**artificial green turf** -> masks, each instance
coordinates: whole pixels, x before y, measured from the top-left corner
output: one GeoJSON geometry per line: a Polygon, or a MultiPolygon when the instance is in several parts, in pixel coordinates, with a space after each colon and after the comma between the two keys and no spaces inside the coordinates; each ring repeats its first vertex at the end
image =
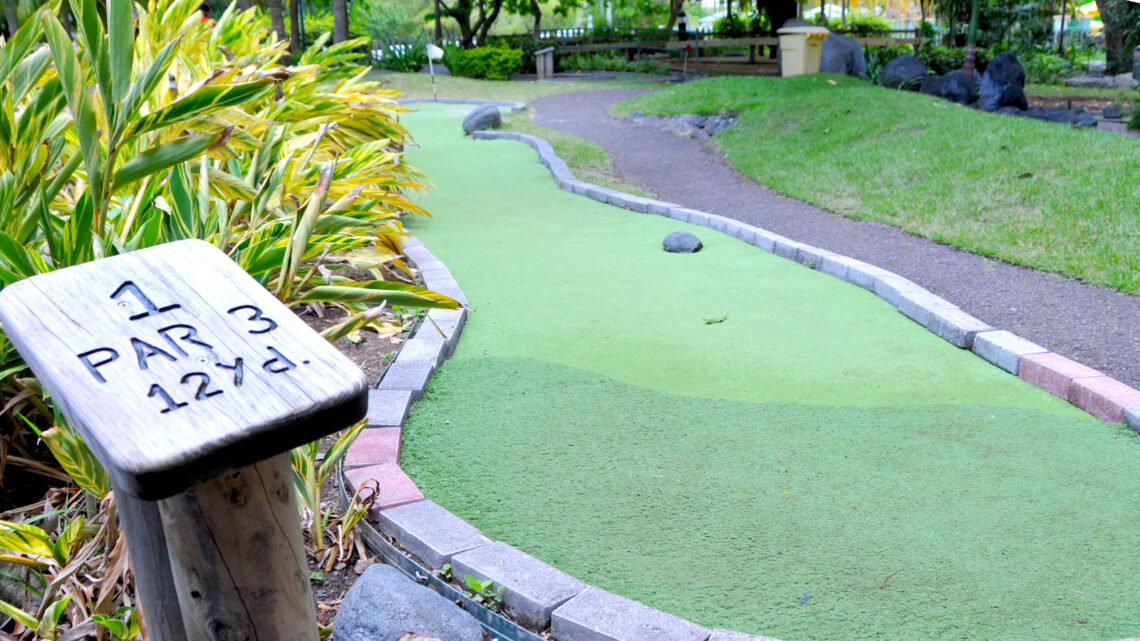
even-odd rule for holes
{"type": "Polygon", "coordinates": [[[921,94],[888,90],[848,77],[815,75],[792,78],[719,78],[681,85],[618,103],[614,111],[662,114],[735,112],[741,115],[739,122],[713,141],[744,174],[778,191],[857,219],[875,219],[965,250],[1127,291],[1140,293],[1140,218],[1134,205],[1140,198],[1140,156],[1135,139],[1115,134],[981,112],[921,94]]]}
{"type": "Polygon", "coordinates": [[[403,118],[423,147],[407,154],[439,186],[422,201],[435,217],[408,224],[452,270],[473,308],[457,353],[432,383],[407,424],[402,462],[426,495],[478,527],[585,580],[700,623],[791,639],[886,638],[1102,638],[1135,635],[1140,609],[1129,596],[1140,586],[1136,508],[1140,471],[1136,436],[1118,426],[1108,426],[929,334],[869,293],[714,232],[609,207],[559,191],[530,148],[510,141],[474,142],[461,137],[458,118],[468,107],[430,107],[403,118]],[[678,227],[695,230],[706,246],[698,255],[673,255],[660,250],[661,237],[678,227]]]}

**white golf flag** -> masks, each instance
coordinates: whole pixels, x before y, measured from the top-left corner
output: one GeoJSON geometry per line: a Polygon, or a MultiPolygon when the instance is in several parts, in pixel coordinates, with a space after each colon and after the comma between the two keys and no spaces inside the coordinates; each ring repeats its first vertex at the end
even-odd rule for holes
{"type": "Polygon", "coordinates": [[[429,61],[435,61],[442,60],[444,53],[443,49],[433,44],[428,43],[426,47],[429,61]]]}

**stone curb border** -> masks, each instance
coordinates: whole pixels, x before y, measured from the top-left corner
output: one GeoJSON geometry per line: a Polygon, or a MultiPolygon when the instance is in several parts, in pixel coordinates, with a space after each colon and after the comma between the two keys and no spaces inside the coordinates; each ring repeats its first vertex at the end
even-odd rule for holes
{"type": "Polygon", "coordinates": [[[510,139],[528,144],[538,152],[542,164],[550,170],[556,182],[564,190],[631,211],[662,216],[702,226],[734,237],[767,251],[869,290],[930,331],[959,348],[970,350],[985,360],[1065,400],[1103,421],[1124,423],[1140,433],[1140,391],[1091,368],[1086,367],[1008,332],[991,326],[902,276],[855,259],[799,242],[742,222],[661,201],[631,195],[577,180],[547,141],[530,135],[513,132],[476,131],[473,137],[482,140],[510,139]]]}
{"type": "Polygon", "coordinates": [[[513,113],[527,109],[527,104],[522,102],[514,101],[478,101],[459,99],[410,99],[398,101],[402,104],[429,103],[460,104],[470,104],[482,106],[489,105],[493,105],[504,108],[509,108],[513,113]]]}
{"type": "MultiPolygon", "coordinates": [[[[343,464],[345,488],[353,492],[373,480],[380,488],[369,515],[383,533],[434,573],[449,563],[455,576],[471,575],[504,588],[503,603],[519,624],[538,633],[548,629],[555,641],[772,641],[776,639],[719,629],[709,629],[586,584],[502,542],[491,541],[478,530],[425,497],[398,465],[402,430],[411,403],[420,399],[432,374],[452,355],[467,318],[467,310],[431,310],[388,368],[377,388],[369,392],[368,424],[346,454],[343,464]]],[[[622,208],[700,225],[733,236],[757,247],[867,289],[937,335],[1107,421],[1123,422],[1140,432],[1140,391],[1005,331],[991,327],[903,277],[869,264],[792,240],[757,227],[715,215],[578,181],[546,140],[520,133],[479,131],[473,137],[484,140],[511,139],[533,146],[562,189],[622,208]]],[[[426,287],[467,304],[466,298],[448,269],[413,236],[404,244],[405,255],[418,265],[426,287]]]]}

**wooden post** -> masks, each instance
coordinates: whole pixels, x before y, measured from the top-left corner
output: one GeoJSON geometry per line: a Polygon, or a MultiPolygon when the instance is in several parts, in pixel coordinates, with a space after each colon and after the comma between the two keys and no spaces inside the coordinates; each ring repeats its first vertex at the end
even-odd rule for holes
{"type": "Polygon", "coordinates": [[[363,373],[221,252],[207,243],[190,239],[31,277],[0,290],[0,318],[11,341],[105,468],[114,487],[150,638],[156,641],[219,641],[226,639],[318,640],[288,454],[289,449],[353,424],[365,415],[367,395],[363,373]]]}

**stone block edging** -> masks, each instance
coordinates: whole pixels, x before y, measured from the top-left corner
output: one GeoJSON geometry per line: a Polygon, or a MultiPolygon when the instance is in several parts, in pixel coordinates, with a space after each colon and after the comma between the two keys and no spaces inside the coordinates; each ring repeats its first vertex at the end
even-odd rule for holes
{"type": "MultiPolygon", "coordinates": [[[[424,497],[398,465],[399,442],[410,404],[421,397],[430,376],[451,356],[466,321],[467,310],[430,310],[369,397],[368,426],[347,453],[342,480],[349,493],[376,481],[379,495],[369,515],[383,533],[433,572],[459,557],[457,566],[505,588],[504,601],[524,613],[523,620],[535,628],[548,622],[554,641],[641,641],[647,631],[669,632],[669,637],[694,641],[779,641],[768,637],[708,629],[585,584],[505,544],[489,540],[474,527],[424,497]]],[[[1061,397],[1104,420],[1123,422],[1140,433],[1140,391],[1007,332],[990,326],[903,277],[861,261],[795,241],[751,225],[673,204],[623,193],[577,180],[545,140],[515,132],[477,131],[473,135],[477,140],[512,139],[533,146],[562,189],[622,208],[700,225],[729,235],[767,251],[871,291],[916,322],[960,348],[969,349],[988,362],[1061,397]]],[[[405,242],[404,253],[417,264],[427,288],[467,301],[447,267],[412,236],[405,242]]],[[[440,100],[451,103],[469,103],[474,101],[440,100]]]]}
{"type": "MultiPolygon", "coordinates": [[[[1047,350],[971,316],[956,306],[900,275],[839,254],[790,239],[746,223],[669,203],[623,193],[552,172],[561,189],[635,212],[664,216],[697,225],[735,237],[761,249],[869,290],[917,323],[957,347],[970,350],[985,360],[1018,376],[1022,359],[1030,355],[1039,356],[1047,350]]],[[[1053,376],[1020,377],[1063,398],[1072,404],[1104,421],[1124,423],[1140,433],[1140,391],[1094,370],[1097,378],[1095,390],[1077,386],[1061,395],[1046,384],[1066,377],[1060,371],[1053,376]]],[[[515,132],[479,131],[472,135],[477,140],[511,139],[528,144],[537,151],[544,166],[562,162],[548,143],[540,138],[515,132]]]]}

